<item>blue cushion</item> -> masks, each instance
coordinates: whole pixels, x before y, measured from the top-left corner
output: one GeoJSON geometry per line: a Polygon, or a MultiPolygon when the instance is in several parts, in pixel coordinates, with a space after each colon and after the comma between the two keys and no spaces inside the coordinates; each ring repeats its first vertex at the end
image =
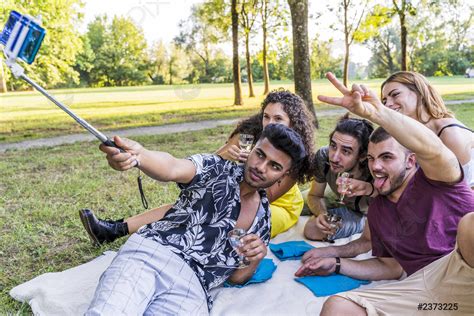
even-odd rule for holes
{"type": "Polygon", "coordinates": [[[305,285],[308,289],[312,291],[315,296],[327,296],[342,292],[348,291],[369,283],[371,281],[354,279],[354,278],[339,274],[333,274],[326,276],[307,276],[299,278],[295,278],[295,282],[296,281],[305,285]]]}
{"type": "Polygon", "coordinates": [[[264,258],[260,263],[257,268],[251,279],[249,279],[246,283],[242,284],[233,284],[227,281],[224,283],[224,287],[236,287],[240,288],[247,285],[254,283],[259,283],[264,282],[270,279],[275,271],[277,266],[274,264],[273,260],[268,258],[264,258]]]}
{"type": "Polygon", "coordinates": [[[278,244],[274,244],[270,243],[269,247],[275,256],[282,261],[287,260],[293,260],[300,259],[306,251],[310,250],[314,247],[304,241],[289,241],[278,244]]]}

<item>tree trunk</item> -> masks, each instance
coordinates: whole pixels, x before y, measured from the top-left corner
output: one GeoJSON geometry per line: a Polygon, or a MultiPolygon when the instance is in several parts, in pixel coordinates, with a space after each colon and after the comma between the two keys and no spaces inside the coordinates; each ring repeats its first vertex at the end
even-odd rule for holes
{"type": "Polygon", "coordinates": [[[172,85],[173,83],[172,76],[173,78],[172,69],[173,64],[174,63],[170,62],[169,69],[169,77],[170,75],[169,81],[169,85],[172,85]]]}
{"type": "Polygon", "coordinates": [[[348,76],[349,56],[349,50],[350,46],[349,41],[348,18],[347,14],[348,14],[348,4],[347,0],[344,0],[344,25],[345,45],[344,65],[343,72],[343,83],[347,88],[348,82],[348,76]]]}
{"type": "Polygon", "coordinates": [[[263,94],[266,95],[270,92],[269,83],[269,74],[268,70],[267,53],[267,24],[266,26],[267,21],[266,19],[268,7],[268,0],[264,0],[263,3],[262,21],[263,43],[263,53],[262,51],[263,59],[263,72],[264,86],[264,90],[263,94]]]}
{"type": "Polygon", "coordinates": [[[294,69],[295,91],[305,102],[309,110],[314,114],[316,127],[318,127],[318,123],[314,107],[312,96],[311,76],[308,39],[308,0],[288,0],[290,8],[292,23],[293,45],[294,69]]]}
{"type": "Polygon", "coordinates": [[[400,11],[399,15],[400,19],[401,31],[401,70],[403,71],[407,71],[407,30],[405,22],[405,13],[400,11]]]}
{"type": "Polygon", "coordinates": [[[237,0],[232,0],[231,8],[232,28],[232,33],[233,55],[233,72],[234,94],[234,105],[243,105],[241,83],[241,79],[239,58],[238,45],[238,21],[237,4],[237,0]]]}
{"type": "Polygon", "coordinates": [[[384,44],[385,49],[385,53],[387,61],[387,67],[389,70],[390,75],[396,71],[396,69],[391,52],[390,41],[390,34],[389,32],[387,36],[387,40],[386,44],[384,44]]]}
{"type": "Polygon", "coordinates": [[[249,46],[249,34],[246,34],[245,39],[246,59],[247,70],[248,76],[249,93],[249,97],[255,97],[254,91],[253,88],[253,77],[252,73],[250,57],[249,46]]]}
{"type": "Polygon", "coordinates": [[[348,83],[349,62],[349,49],[350,49],[349,45],[346,44],[345,47],[344,61],[343,72],[343,85],[347,87],[348,83]]]}
{"type": "Polygon", "coordinates": [[[6,79],[3,67],[3,61],[4,60],[0,59],[0,93],[5,93],[9,90],[7,90],[6,79]]]}

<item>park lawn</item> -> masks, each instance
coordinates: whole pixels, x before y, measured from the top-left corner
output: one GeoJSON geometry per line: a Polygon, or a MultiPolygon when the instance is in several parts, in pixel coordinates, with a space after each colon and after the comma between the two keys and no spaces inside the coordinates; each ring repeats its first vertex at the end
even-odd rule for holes
{"type": "MultiPolygon", "coordinates": [[[[143,212],[136,184],[137,170],[122,173],[116,172],[109,168],[101,152],[97,148],[97,142],[84,142],[68,145],[19,151],[15,150],[0,154],[0,173],[2,177],[0,184],[0,230],[2,234],[0,241],[0,314],[31,313],[28,305],[16,302],[7,294],[10,289],[39,275],[48,272],[61,271],[89,261],[109,249],[116,250],[126,239],[121,240],[95,249],[89,242],[78,216],[78,210],[85,207],[95,210],[100,217],[118,218],[131,216],[143,212]]],[[[133,137],[150,149],[167,151],[178,157],[183,157],[195,153],[215,151],[227,138],[233,126],[225,126],[212,129],[166,135],[133,137]]],[[[143,181],[150,208],[174,201],[179,191],[175,185],[158,183],[147,178],[143,181]]],[[[337,117],[333,116],[320,119],[320,128],[317,132],[318,147],[327,144],[328,135],[334,127],[337,117]]],[[[467,119],[466,124],[474,128],[474,103],[451,106],[452,110],[462,117],[467,119]]]]}
{"type": "MultiPolygon", "coordinates": [[[[255,83],[256,98],[246,98],[247,85],[243,84],[244,106],[233,106],[233,84],[208,84],[181,86],[155,86],[69,89],[55,90],[51,91],[59,100],[68,106],[77,114],[99,129],[106,131],[144,126],[151,126],[183,122],[244,117],[256,112],[263,98],[263,83],[255,83]]],[[[76,123],[66,114],[36,91],[9,93],[0,96],[0,143],[8,143],[74,133],[83,132],[82,127],[76,123]]],[[[460,77],[429,78],[446,100],[474,99],[474,80],[460,77]]],[[[332,95],[339,94],[326,80],[314,80],[312,89],[315,102],[317,94],[332,95]]],[[[288,81],[272,82],[272,88],[282,87],[293,91],[293,83],[288,81]]],[[[380,79],[362,81],[373,89],[379,92],[380,79]]],[[[334,108],[317,102],[316,111],[334,108]]]]}
{"type": "MultiPolygon", "coordinates": [[[[10,298],[8,291],[13,287],[43,273],[64,270],[88,261],[97,256],[107,249],[117,249],[126,239],[118,241],[111,245],[95,248],[91,245],[78,216],[78,210],[85,207],[93,209],[102,217],[114,218],[131,216],[143,211],[136,183],[137,171],[133,171],[122,173],[116,172],[109,168],[101,152],[97,148],[97,143],[86,142],[48,148],[34,149],[23,151],[8,151],[0,156],[0,173],[3,179],[0,185],[0,227],[2,234],[0,241],[0,285],[1,283],[0,313],[20,311],[29,312],[29,307],[10,298]]],[[[184,157],[190,154],[204,152],[213,152],[226,140],[233,127],[224,126],[203,131],[133,138],[151,149],[168,151],[178,157],[184,157]]],[[[175,184],[161,184],[147,178],[144,181],[144,189],[151,207],[157,206],[174,201],[179,191],[175,184]]],[[[323,144],[336,117],[321,119],[320,139],[323,144]]]]}

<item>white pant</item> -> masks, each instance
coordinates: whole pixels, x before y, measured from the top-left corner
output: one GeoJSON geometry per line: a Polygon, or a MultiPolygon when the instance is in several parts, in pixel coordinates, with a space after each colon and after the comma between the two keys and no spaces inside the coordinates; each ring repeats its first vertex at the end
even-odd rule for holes
{"type": "Polygon", "coordinates": [[[159,243],[142,237],[134,233],[121,248],[115,259],[102,275],[91,305],[85,315],[209,315],[206,295],[195,273],[181,258],[159,243]]]}

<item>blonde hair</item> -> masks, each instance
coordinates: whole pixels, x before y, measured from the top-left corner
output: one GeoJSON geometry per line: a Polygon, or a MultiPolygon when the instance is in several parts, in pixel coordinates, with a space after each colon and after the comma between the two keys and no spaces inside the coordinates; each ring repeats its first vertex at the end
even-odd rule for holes
{"type": "Polygon", "coordinates": [[[449,117],[450,118],[454,117],[453,113],[448,109],[446,107],[443,100],[437,91],[433,88],[425,77],[417,72],[407,71],[401,71],[393,74],[382,83],[381,90],[387,84],[391,82],[396,82],[402,84],[412,91],[417,95],[417,108],[416,112],[417,118],[421,123],[426,123],[430,120],[423,122],[421,116],[423,108],[427,112],[430,117],[437,119],[449,117]]]}

